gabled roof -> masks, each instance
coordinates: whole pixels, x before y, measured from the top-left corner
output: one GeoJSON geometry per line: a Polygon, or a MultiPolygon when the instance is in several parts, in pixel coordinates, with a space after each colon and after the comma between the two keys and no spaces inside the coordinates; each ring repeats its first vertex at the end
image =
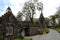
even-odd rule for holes
{"type": "MultiPolygon", "coordinates": [[[[13,24],[15,25],[13,26],[19,27],[20,26],[21,27],[20,23],[15,17],[12,12],[9,11],[5,13],[2,17],[3,22],[8,23],[9,22],[13,24]]],[[[7,9],[11,10],[9,6],[7,9]]]]}

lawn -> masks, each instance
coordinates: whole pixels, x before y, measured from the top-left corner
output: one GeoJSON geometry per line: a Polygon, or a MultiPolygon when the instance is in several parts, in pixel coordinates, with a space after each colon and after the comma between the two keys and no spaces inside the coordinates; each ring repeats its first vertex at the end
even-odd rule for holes
{"type": "Polygon", "coordinates": [[[18,38],[13,39],[16,40],[33,40],[30,38],[22,38],[24,39],[18,38]]]}
{"type": "Polygon", "coordinates": [[[60,33],[60,28],[56,28],[56,31],[60,33]]]}

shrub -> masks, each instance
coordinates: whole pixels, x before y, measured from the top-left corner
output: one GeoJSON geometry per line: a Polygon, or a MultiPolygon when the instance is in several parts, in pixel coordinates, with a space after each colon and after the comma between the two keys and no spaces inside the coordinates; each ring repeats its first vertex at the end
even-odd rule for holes
{"type": "Polygon", "coordinates": [[[47,28],[44,29],[44,34],[49,33],[49,29],[47,28]]]}
{"type": "Polygon", "coordinates": [[[40,35],[44,34],[49,33],[49,29],[47,28],[43,29],[39,29],[39,33],[40,35]]]}
{"type": "Polygon", "coordinates": [[[42,35],[43,33],[43,29],[39,29],[39,34],[42,35]]]}

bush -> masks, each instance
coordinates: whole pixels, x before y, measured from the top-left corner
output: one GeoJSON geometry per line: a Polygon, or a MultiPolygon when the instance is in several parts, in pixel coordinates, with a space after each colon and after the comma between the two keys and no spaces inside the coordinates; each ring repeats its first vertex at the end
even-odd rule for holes
{"type": "Polygon", "coordinates": [[[43,29],[39,29],[39,34],[42,35],[43,33],[43,29]]]}
{"type": "Polygon", "coordinates": [[[47,28],[44,29],[44,34],[47,33],[49,33],[49,29],[47,28]]]}
{"type": "Polygon", "coordinates": [[[43,29],[39,29],[39,33],[40,35],[44,34],[49,33],[49,29],[47,28],[43,29]]]}

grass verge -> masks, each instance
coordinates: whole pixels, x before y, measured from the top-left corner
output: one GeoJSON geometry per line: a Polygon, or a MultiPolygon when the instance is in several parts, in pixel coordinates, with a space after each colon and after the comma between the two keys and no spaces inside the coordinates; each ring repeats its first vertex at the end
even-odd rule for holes
{"type": "Polygon", "coordinates": [[[56,31],[60,33],[60,28],[56,28],[56,31]]]}
{"type": "Polygon", "coordinates": [[[16,40],[33,40],[30,38],[22,38],[24,39],[18,38],[13,39],[16,40]]]}

